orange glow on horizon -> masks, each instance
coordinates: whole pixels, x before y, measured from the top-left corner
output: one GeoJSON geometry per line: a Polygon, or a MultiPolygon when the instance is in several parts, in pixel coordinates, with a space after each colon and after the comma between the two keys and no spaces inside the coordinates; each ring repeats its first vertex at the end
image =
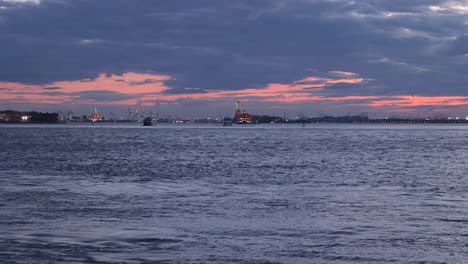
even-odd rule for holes
{"type": "Polygon", "coordinates": [[[459,106],[468,105],[468,96],[411,96],[405,95],[403,96],[396,96],[389,100],[382,100],[373,102],[369,105],[374,107],[395,106],[412,107],[419,106],[435,106],[439,105],[444,106],[459,106]]]}
{"type": "Polygon", "coordinates": [[[128,72],[121,75],[109,75],[101,74],[96,78],[91,80],[61,81],[51,83],[44,85],[26,85],[21,83],[5,82],[0,82],[0,99],[13,102],[30,103],[64,104],[64,103],[114,105],[137,105],[152,106],[160,102],[176,102],[181,99],[200,100],[229,99],[236,97],[246,100],[281,103],[316,102],[333,102],[356,106],[401,108],[406,110],[413,109],[418,106],[463,106],[468,105],[468,96],[411,96],[407,95],[387,96],[348,96],[330,97],[322,96],[316,93],[332,85],[339,84],[358,84],[366,82],[365,78],[360,78],[356,73],[340,71],[329,72],[336,78],[327,78],[312,76],[307,77],[289,84],[272,83],[260,88],[249,88],[237,90],[213,90],[205,92],[172,94],[166,92],[172,89],[164,83],[174,78],[172,76],[156,74],[128,72]],[[96,91],[103,92],[111,92],[123,97],[119,100],[106,100],[102,98],[94,100],[88,96],[82,98],[83,93],[96,91]]]}

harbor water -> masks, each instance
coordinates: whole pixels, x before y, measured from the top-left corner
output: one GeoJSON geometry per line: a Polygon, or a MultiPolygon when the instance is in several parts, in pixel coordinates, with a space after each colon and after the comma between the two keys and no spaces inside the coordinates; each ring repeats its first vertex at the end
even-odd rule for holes
{"type": "Polygon", "coordinates": [[[0,125],[0,263],[416,263],[468,263],[468,125],[307,125],[260,125],[224,127],[215,125],[160,125],[145,127],[134,124],[113,125],[103,124],[94,125],[0,125]]]}

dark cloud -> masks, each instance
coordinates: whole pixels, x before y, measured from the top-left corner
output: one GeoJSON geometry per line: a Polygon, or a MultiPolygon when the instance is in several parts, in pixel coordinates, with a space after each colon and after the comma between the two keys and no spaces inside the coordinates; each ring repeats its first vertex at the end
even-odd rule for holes
{"type": "MultiPolygon", "coordinates": [[[[107,102],[120,101],[134,99],[139,99],[142,95],[134,94],[124,94],[117,92],[113,91],[101,90],[97,90],[77,92],[68,92],[56,91],[52,89],[52,91],[43,92],[35,93],[27,93],[32,94],[52,96],[71,96],[76,97],[77,100],[91,101],[95,101],[99,102],[100,101],[107,102]]],[[[12,94],[25,95],[25,93],[21,92],[11,93],[12,94]]]]}
{"type": "MultiPolygon", "coordinates": [[[[135,86],[147,84],[161,83],[162,82],[158,80],[154,80],[149,79],[145,80],[136,82],[130,82],[129,85],[131,86],[135,86]]],[[[119,81],[126,81],[124,80],[116,80],[119,81]]]]}
{"type": "Polygon", "coordinates": [[[332,97],[349,96],[356,95],[369,96],[382,95],[382,87],[374,86],[366,84],[354,84],[341,83],[337,84],[331,85],[317,93],[323,96],[332,97]]]}
{"type": "Polygon", "coordinates": [[[459,56],[459,55],[463,56],[468,55],[468,35],[464,35],[456,38],[456,39],[449,43],[448,48],[447,50],[449,55],[455,56],[459,56]]]}
{"type": "MultiPolygon", "coordinates": [[[[405,94],[434,95],[468,95],[466,70],[467,37],[466,14],[452,10],[447,5],[456,1],[430,0],[364,0],[360,1],[296,0],[248,0],[234,1],[222,0],[164,1],[142,0],[131,1],[99,0],[42,0],[40,4],[4,2],[0,0],[0,4],[6,8],[0,10],[0,80],[27,83],[46,83],[62,80],[85,80],[96,78],[99,73],[120,74],[129,71],[168,74],[176,78],[166,82],[171,88],[167,93],[188,93],[192,87],[204,90],[235,89],[262,87],[270,83],[290,83],[314,74],[323,76],[332,71],[350,71],[371,81],[359,85],[337,85],[329,87],[324,93],[330,96],[349,95],[382,95],[405,94]]],[[[98,92],[82,95],[109,99],[118,99],[121,94],[98,92]]]]}
{"type": "Polygon", "coordinates": [[[96,90],[98,91],[87,91],[76,93],[68,93],[68,95],[77,95],[79,96],[79,100],[102,101],[121,101],[125,100],[136,99],[141,97],[140,95],[130,94],[124,94],[112,91],[102,91],[96,90]]]}
{"type": "Polygon", "coordinates": [[[45,87],[42,89],[46,90],[50,90],[48,91],[53,90],[60,90],[63,88],[59,87],[45,87]]]}

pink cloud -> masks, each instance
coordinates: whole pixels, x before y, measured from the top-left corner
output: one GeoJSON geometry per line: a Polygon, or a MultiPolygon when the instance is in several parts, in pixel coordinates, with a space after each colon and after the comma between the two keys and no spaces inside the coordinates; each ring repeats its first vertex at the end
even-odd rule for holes
{"type": "Polygon", "coordinates": [[[437,105],[446,106],[461,106],[468,105],[468,96],[396,96],[389,99],[390,100],[385,100],[375,101],[370,104],[370,106],[377,107],[391,106],[404,107],[427,106],[439,106],[437,105]]]}
{"type": "Polygon", "coordinates": [[[164,93],[171,89],[165,85],[165,81],[172,80],[173,76],[157,74],[128,72],[121,75],[109,75],[101,74],[94,80],[62,81],[41,85],[26,85],[21,83],[5,82],[0,82],[0,99],[12,102],[20,102],[58,104],[70,103],[81,104],[95,104],[97,100],[80,98],[80,93],[96,91],[105,91],[128,95],[134,98],[115,101],[106,101],[101,98],[98,103],[102,105],[139,105],[151,106],[159,102],[174,102],[181,99],[203,100],[240,98],[244,100],[250,100],[270,102],[290,103],[314,101],[344,103],[350,105],[374,107],[386,107],[406,109],[413,109],[418,106],[461,106],[468,105],[468,96],[409,96],[405,95],[388,97],[378,96],[353,96],[331,97],[320,96],[314,93],[335,84],[354,84],[365,83],[365,79],[359,77],[356,73],[340,71],[331,71],[332,77],[328,78],[313,76],[307,77],[289,84],[271,83],[261,88],[249,88],[238,90],[214,90],[206,92],[174,94],[164,93]]]}
{"type": "MultiPolygon", "coordinates": [[[[124,94],[161,93],[169,89],[163,82],[172,79],[169,75],[164,75],[146,74],[129,72],[122,75],[116,75],[106,76],[105,74],[101,74],[95,79],[90,80],[64,81],[55,82],[44,85],[25,85],[20,83],[6,82],[0,82],[0,87],[8,89],[16,93],[32,94],[44,92],[44,88],[51,87],[60,87],[60,92],[67,93],[75,93],[89,91],[112,91],[124,94]]],[[[3,95],[9,92],[4,92],[3,95]]],[[[1,96],[0,99],[4,99],[1,96]]]]}

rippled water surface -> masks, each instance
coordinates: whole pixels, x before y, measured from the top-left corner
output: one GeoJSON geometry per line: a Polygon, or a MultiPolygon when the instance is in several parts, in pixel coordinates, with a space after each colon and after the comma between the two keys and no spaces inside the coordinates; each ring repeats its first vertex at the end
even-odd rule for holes
{"type": "Polygon", "coordinates": [[[194,125],[145,127],[96,125],[97,126],[0,126],[0,263],[468,263],[468,126],[411,125],[311,125],[307,127],[272,125],[241,127],[198,126],[194,125]]]}

